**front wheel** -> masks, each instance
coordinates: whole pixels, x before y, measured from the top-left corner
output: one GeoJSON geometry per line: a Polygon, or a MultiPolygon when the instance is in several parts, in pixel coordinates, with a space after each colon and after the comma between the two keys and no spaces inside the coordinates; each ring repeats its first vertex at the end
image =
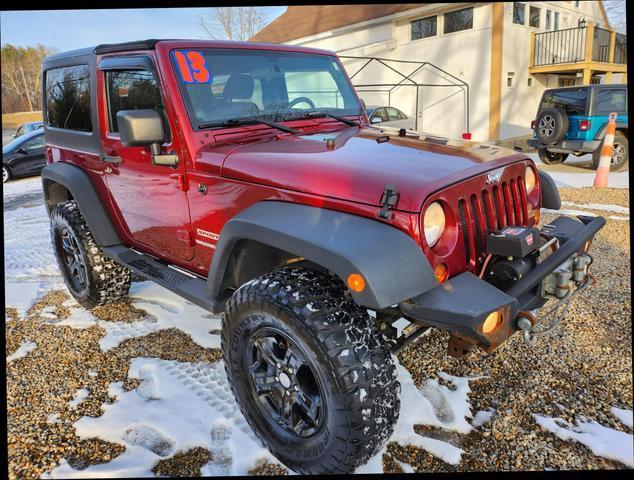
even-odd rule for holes
{"type": "Polygon", "coordinates": [[[551,152],[546,149],[538,149],[538,155],[541,161],[545,164],[550,165],[563,163],[567,159],[568,155],[567,153],[551,152]]]}
{"type": "Polygon", "coordinates": [[[351,300],[343,283],[337,278],[308,269],[286,267],[255,279],[239,288],[228,301],[222,329],[222,346],[226,371],[233,393],[247,422],[271,452],[290,469],[304,474],[351,473],[379,450],[391,434],[398,416],[400,387],[391,353],[377,331],[374,318],[351,300]]]}
{"type": "Polygon", "coordinates": [[[3,168],[3,183],[5,183],[11,178],[11,174],[9,170],[6,166],[3,165],[2,170],[3,168]]]}
{"type": "MultiPolygon", "coordinates": [[[[623,169],[628,164],[629,148],[628,138],[621,132],[617,130],[614,137],[613,147],[614,153],[610,160],[610,171],[618,171],[623,169]]],[[[593,163],[595,170],[599,166],[602,147],[603,147],[603,140],[598,149],[593,154],[593,163]]]]}

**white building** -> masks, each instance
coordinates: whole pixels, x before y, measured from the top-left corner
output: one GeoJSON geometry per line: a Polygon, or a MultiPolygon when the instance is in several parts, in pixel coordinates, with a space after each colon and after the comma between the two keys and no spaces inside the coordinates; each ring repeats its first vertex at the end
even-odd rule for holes
{"type": "MultiPolygon", "coordinates": [[[[512,2],[306,6],[293,6],[249,40],[254,41],[302,45],[335,51],[340,55],[370,57],[431,63],[469,85],[468,120],[473,139],[482,141],[512,140],[527,136],[544,88],[580,84],[626,81],[625,37],[611,30],[601,1],[555,1],[551,2],[512,2]]],[[[461,86],[398,87],[392,91],[388,102],[409,115],[418,117],[418,130],[458,138],[466,129],[466,97],[461,86]]],[[[378,62],[373,62],[352,79],[355,85],[395,84],[403,78],[378,62]]],[[[443,84],[459,82],[428,65],[409,78],[419,84],[443,84]]],[[[387,92],[366,92],[369,88],[357,88],[367,104],[388,105],[387,92]]],[[[350,76],[367,61],[343,59],[350,76]]],[[[418,65],[389,63],[403,74],[408,75],[418,65]]]]}

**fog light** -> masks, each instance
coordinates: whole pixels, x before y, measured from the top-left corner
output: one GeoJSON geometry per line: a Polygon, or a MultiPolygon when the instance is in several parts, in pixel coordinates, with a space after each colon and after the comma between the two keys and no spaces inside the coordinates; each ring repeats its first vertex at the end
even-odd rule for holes
{"type": "Polygon", "coordinates": [[[496,329],[502,322],[502,314],[498,311],[494,311],[489,314],[482,325],[482,329],[483,333],[490,333],[496,329]]]}
{"type": "Polygon", "coordinates": [[[434,272],[436,278],[438,282],[442,284],[443,283],[447,280],[448,276],[448,271],[447,267],[444,263],[440,263],[435,267],[434,272]]]}
{"type": "Polygon", "coordinates": [[[347,281],[348,287],[353,291],[358,293],[363,291],[365,289],[366,283],[363,277],[360,274],[355,273],[348,275],[347,281]]]}

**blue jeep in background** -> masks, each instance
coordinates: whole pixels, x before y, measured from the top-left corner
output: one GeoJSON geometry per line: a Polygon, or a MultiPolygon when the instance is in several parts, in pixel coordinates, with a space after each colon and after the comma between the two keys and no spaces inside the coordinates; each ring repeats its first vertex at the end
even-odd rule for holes
{"type": "Polygon", "coordinates": [[[614,141],[614,154],[611,160],[611,170],[623,170],[628,163],[628,133],[627,86],[623,84],[578,86],[545,90],[539,105],[536,118],[533,122],[533,138],[528,140],[528,145],[537,149],[541,161],[547,164],[563,163],[571,153],[577,156],[592,153],[594,168],[598,168],[600,153],[610,112],[617,112],[617,129],[614,141]]]}

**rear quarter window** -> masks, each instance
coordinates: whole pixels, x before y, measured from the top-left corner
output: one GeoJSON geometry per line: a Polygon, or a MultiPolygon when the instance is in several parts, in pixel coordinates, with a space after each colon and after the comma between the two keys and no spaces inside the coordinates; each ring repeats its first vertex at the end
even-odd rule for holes
{"type": "Polygon", "coordinates": [[[558,108],[562,110],[567,114],[572,115],[585,115],[586,111],[588,95],[588,90],[580,88],[581,89],[574,89],[545,92],[541,103],[540,110],[543,110],[547,108],[558,108]]]}
{"type": "Polygon", "coordinates": [[[90,92],[90,71],[88,65],[77,65],[46,70],[46,121],[48,126],[57,128],[87,132],[92,132],[92,125],[90,107],[91,103],[90,92]]]}
{"type": "Polygon", "coordinates": [[[594,113],[600,115],[608,115],[612,112],[627,112],[627,107],[626,103],[627,93],[625,89],[599,89],[596,93],[596,98],[595,103],[596,107],[594,113]]]}

